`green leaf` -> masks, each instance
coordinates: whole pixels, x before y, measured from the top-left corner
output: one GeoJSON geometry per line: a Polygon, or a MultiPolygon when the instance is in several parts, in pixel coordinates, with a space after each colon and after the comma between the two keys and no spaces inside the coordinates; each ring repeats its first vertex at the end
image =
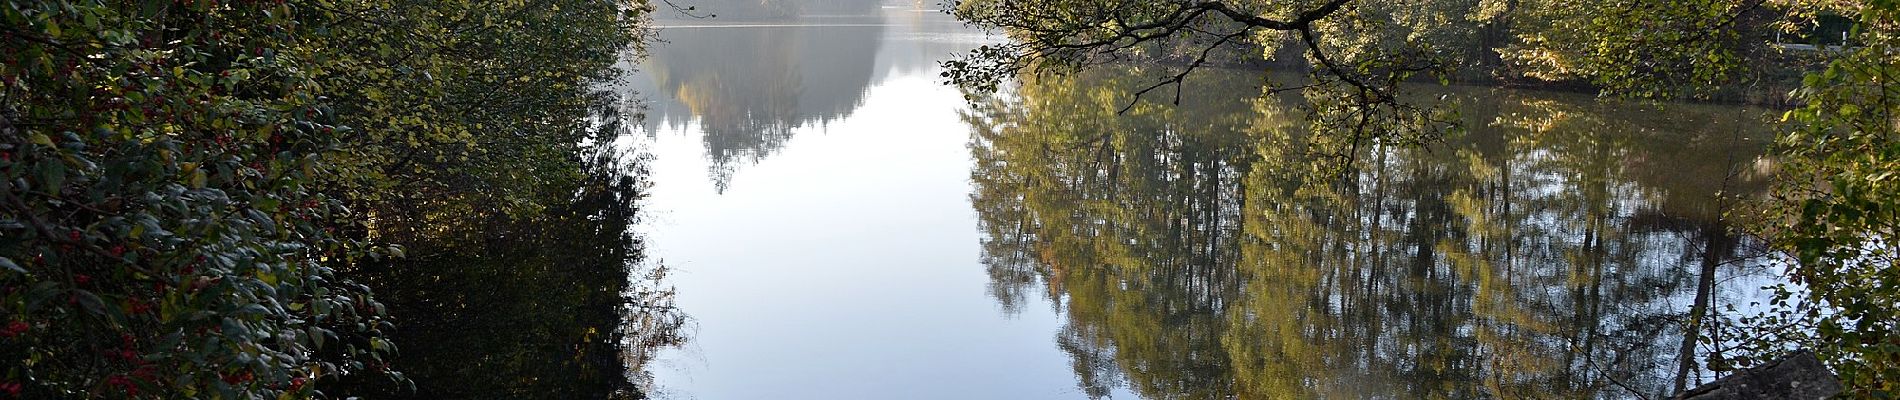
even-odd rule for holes
{"type": "Polygon", "coordinates": [[[95,294],[89,291],[78,289],[74,289],[72,293],[82,307],[87,311],[97,315],[106,315],[105,306],[104,301],[95,294]]]}
{"type": "Polygon", "coordinates": [[[326,339],[324,330],[318,327],[313,326],[308,328],[308,334],[311,339],[314,348],[319,349],[323,348],[326,339]]]}
{"type": "Polygon", "coordinates": [[[63,189],[63,185],[66,178],[67,169],[63,162],[49,162],[41,165],[40,170],[40,179],[44,184],[44,190],[50,195],[54,197],[58,197],[63,189]]]}

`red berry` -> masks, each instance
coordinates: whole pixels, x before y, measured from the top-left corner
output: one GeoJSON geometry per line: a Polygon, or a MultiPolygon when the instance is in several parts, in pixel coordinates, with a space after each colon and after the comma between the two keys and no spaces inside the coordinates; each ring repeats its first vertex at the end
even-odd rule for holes
{"type": "Polygon", "coordinates": [[[92,279],[89,275],[85,274],[77,274],[75,277],[75,283],[82,285],[89,283],[92,279]]]}
{"type": "Polygon", "coordinates": [[[17,336],[26,332],[30,329],[30,325],[23,321],[16,320],[9,323],[5,330],[0,330],[0,336],[9,337],[17,336]]]}
{"type": "Polygon", "coordinates": [[[138,393],[136,385],[132,381],[131,379],[123,375],[116,375],[108,377],[107,382],[109,385],[121,387],[126,393],[127,395],[136,397],[138,393]]]}

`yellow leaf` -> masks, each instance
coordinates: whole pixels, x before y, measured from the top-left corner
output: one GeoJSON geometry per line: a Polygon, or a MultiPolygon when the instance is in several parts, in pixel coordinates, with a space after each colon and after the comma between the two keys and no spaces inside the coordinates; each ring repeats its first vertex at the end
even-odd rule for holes
{"type": "Polygon", "coordinates": [[[207,179],[205,172],[201,169],[198,169],[193,171],[188,183],[190,187],[195,189],[204,187],[207,179]]]}

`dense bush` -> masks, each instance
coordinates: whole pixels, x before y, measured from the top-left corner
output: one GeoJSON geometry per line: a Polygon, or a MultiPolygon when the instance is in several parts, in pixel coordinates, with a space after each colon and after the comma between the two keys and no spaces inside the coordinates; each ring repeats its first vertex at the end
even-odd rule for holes
{"type": "Polygon", "coordinates": [[[600,1],[212,1],[8,0],[0,11],[0,206],[0,357],[6,363],[0,397],[274,398],[312,396],[317,378],[366,373],[402,380],[383,360],[396,349],[384,306],[350,276],[360,263],[404,254],[401,243],[466,234],[456,221],[485,215],[534,215],[546,199],[565,199],[580,179],[587,114],[573,111],[601,102],[587,91],[637,39],[645,5],[600,1]]]}
{"type": "Polygon", "coordinates": [[[1799,125],[1778,141],[1786,165],[1776,200],[1768,205],[1772,218],[1760,229],[1796,259],[1776,311],[1750,321],[1757,347],[1772,347],[1775,342],[1790,342],[1813,348],[1849,385],[1849,396],[1864,398],[1892,398],[1900,395],[1900,284],[1900,268],[1896,268],[1896,235],[1900,235],[1900,158],[1900,58],[1900,3],[1876,0],[1860,7],[1834,11],[1855,17],[1853,41],[1846,47],[1827,50],[1833,57],[1825,69],[1807,76],[1804,88],[1795,93],[1804,105],[1787,113],[1786,119],[1799,125]]]}

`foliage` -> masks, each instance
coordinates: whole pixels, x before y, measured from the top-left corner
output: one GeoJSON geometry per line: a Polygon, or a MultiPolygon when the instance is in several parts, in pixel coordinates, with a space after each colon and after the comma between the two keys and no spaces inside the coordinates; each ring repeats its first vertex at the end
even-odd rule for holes
{"type": "Polygon", "coordinates": [[[1510,18],[1516,40],[1499,50],[1516,71],[1528,77],[1549,81],[1586,80],[1609,93],[1626,96],[1661,98],[1712,94],[1724,85],[1737,83],[1741,69],[1766,67],[1743,64],[1748,60],[1768,60],[1766,34],[1769,11],[1762,0],[1698,0],[1655,2],[1608,0],[1581,6],[1572,2],[1530,0],[1513,2],[1510,12],[1493,18],[1510,18]]]}
{"type": "Polygon", "coordinates": [[[432,240],[484,234],[476,225],[488,218],[522,217],[541,213],[543,205],[566,200],[581,178],[587,144],[604,142],[617,131],[606,126],[621,117],[614,109],[617,99],[590,86],[620,76],[614,64],[644,37],[644,9],[613,1],[571,0],[554,2],[518,1],[404,1],[385,3],[336,4],[314,12],[341,22],[311,48],[341,50],[321,57],[334,62],[320,70],[323,86],[332,88],[343,123],[359,128],[348,138],[354,145],[340,161],[345,175],[371,178],[342,183],[351,200],[378,222],[370,235],[389,242],[419,244],[432,240]]]}
{"type": "Polygon", "coordinates": [[[340,232],[352,215],[339,199],[321,190],[339,166],[329,158],[347,144],[332,109],[323,100],[308,58],[282,53],[307,32],[285,4],[144,3],[11,1],[0,12],[6,20],[4,129],[4,238],[0,248],[9,329],[3,352],[9,364],[6,381],[18,395],[29,397],[136,397],[142,394],[212,398],[267,398],[308,392],[314,377],[366,371],[392,348],[382,337],[381,305],[363,287],[338,277],[336,271],[374,250],[340,232]]]}
{"type": "MultiPolygon", "coordinates": [[[[1787,113],[1786,118],[1801,125],[1778,141],[1787,161],[1775,201],[1764,205],[1772,218],[1761,229],[1796,259],[1790,274],[1796,286],[1779,288],[1781,299],[1778,311],[1747,322],[1755,337],[1816,347],[1823,359],[1848,383],[1850,397],[1889,398],[1900,393],[1900,294],[1900,268],[1895,267],[1896,236],[1900,234],[1900,208],[1895,208],[1900,192],[1900,94],[1900,56],[1900,7],[1891,2],[1870,2],[1856,9],[1838,9],[1842,14],[1858,16],[1854,46],[1829,50],[1837,53],[1824,70],[1808,75],[1805,87],[1796,94],[1806,104],[1787,113]]],[[[1781,350],[1772,343],[1754,343],[1759,353],[1781,350]]]]}
{"type": "Polygon", "coordinates": [[[1295,42],[1313,67],[1307,82],[1278,85],[1273,91],[1302,91],[1318,112],[1308,114],[1313,124],[1341,130],[1358,142],[1422,142],[1440,135],[1448,117],[1441,109],[1394,101],[1404,94],[1398,83],[1417,77],[1442,75],[1445,69],[1433,60],[1432,50],[1412,36],[1379,34],[1405,5],[1386,7],[1349,0],[1314,2],[976,0],[960,2],[954,10],[959,18],[981,26],[1001,28],[1015,39],[1009,43],[983,46],[965,58],[948,62],[943,76],[951,82],[983,92],[994,91],[1000,82],[1025,71],[1064,73],[1097,65],[1128,60],[1172,60],[1184,65],[1136,92],[1121,111],[1128,111],[1142,95],[1173,84],[1173,103],[1180,103],[1182,84],[1195,69],[1233,59],[1229,46],[1251,43],[1270,49],[1278,47],[1278,41],[1295,42]]]}
{"type": "Polygon", "coordinates": [[[1006,31],[1015,41],[989,46],[946,64],[949,81],[986,91],[1021,72],[1058,73],[1125,60],[1168,61],[1157,68],[1175,72],[1135,91],[1143,94],[1172,85],[1178,104],[1180,84],[1196,69],[1211,64],[1249,63],[1303,74],[1300,80],[1274,74],[1275,91],[1302,91],[1316,113],[1306,114],[1312,127],[1371,144],[1417,144],[1431,142],[1456,125],[1442,102],[1408,101],[1406,82],[1428,78],[1540,85],[1591,85],[1609,95],[1651,97],[1738,95],[1731,87],[1763,85],[1764,74],[1783,69],[1774,63],[1800,63],[1807,59],[1777,54],[1765,39],[1777,28],[1776,12],[1790,8],[1784,3],[1759,0],[1714,0],[1651,2],[1605,0],[1580,3],[1536,0],[1318,1],[1253,0],[1185,1],[964,0],[952,12],[965,21],[1006,31]]]}
{"type": "Polygon", "coordinates": [[[599,125],[592,108],[607,103],[586,86],[611,76],[611,64],[639,38],[646,6],[608,1],[260,1],[11,1],[0,10],[7,23],[0,37],[0,173],[0,295],[4,295],[0,357],[8,360],[0,394],[29,397],[295,398],[316,395],[316,380],[376,372],[403,381],[386,363],[396,349],[385,306],[351,278],[365,263],[386,263],[411,248],[447,237],[470,236],[481,218],[531,218],[570,196],[584,178],[582,146],[599,125]]]}

